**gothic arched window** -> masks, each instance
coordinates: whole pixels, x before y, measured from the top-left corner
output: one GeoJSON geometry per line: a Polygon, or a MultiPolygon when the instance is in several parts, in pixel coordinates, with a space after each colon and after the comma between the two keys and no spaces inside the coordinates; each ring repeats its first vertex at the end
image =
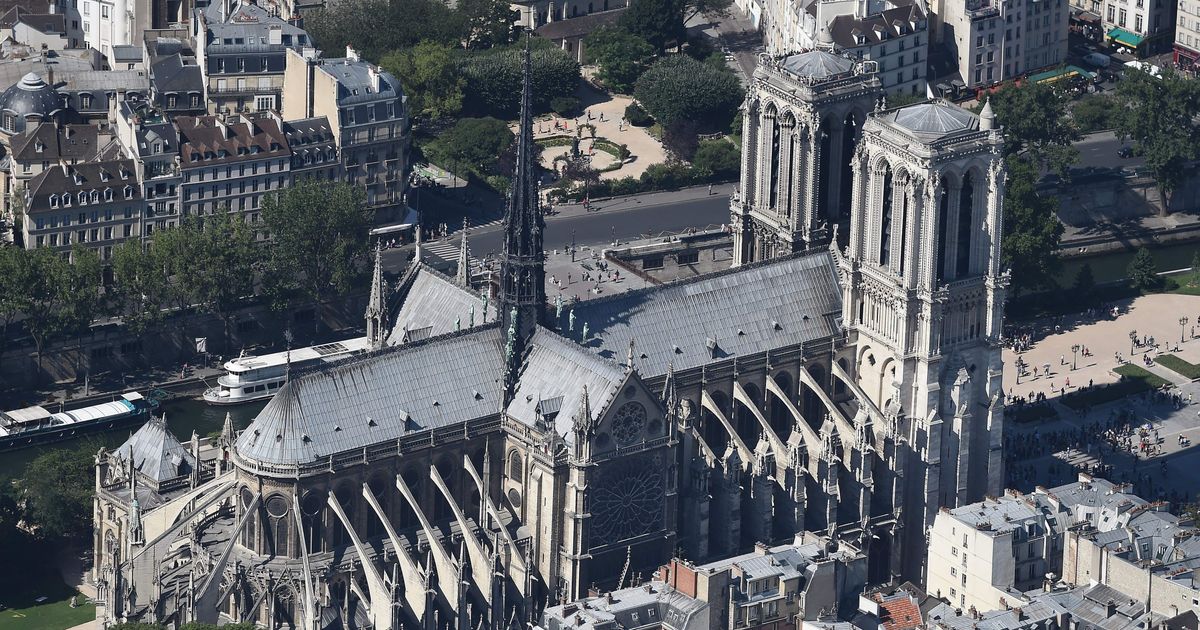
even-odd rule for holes
{"type": "Polygon", "coordinates": [[[970,272],[971,244],[974,202],[974,178],[968,173],[964,176],[959,195],[958,224],[957,234],[955,275],[959,278],[966,276],[970,272]]]}
{"type": "Polygon", "coordinates": [[[509,478],[518,483],[523,480],[523,466],[520,453],[515,450],[510,453],[509,460],[509,478]]]}
{"type": "Polygon", "coordinates": [[[883,166],[882,189],[881,193],[882,199],[880,219],[880,233],[878,265],[888,265],[890,261],[890,244],[893,203],[893,179],[891,167],[885,162],[883,166]]]}
{"type": "Polygon", "coordinates": [[[945,279],[945,273],[946,257],[950,242],[948,230],[949,222],[949,204],[950,198],[949,181],[943,177],[940,185],[941,189],[941,196],[939,205],[936,231],[938,241],[936,246],[937,260],[935,271],[935,279],[940,282],[945,279]]]}

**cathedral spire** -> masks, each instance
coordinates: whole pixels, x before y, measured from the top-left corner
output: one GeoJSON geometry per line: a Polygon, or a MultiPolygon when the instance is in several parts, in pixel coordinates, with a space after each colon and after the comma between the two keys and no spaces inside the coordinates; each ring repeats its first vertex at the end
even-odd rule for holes
{"type": "Polygon", "coordinates": [[[458,267],[456,277],[457,282],[463,287],[470,288],[470,257],[467,237],[468,221],[464,216],[460,248],[458,260],[458,267]]]}
{"type": "Polygon", "coordinates": [[[532,66],[529,40],[527,39],[523,57],[523,81],[515,169],[505,214],[505,234],[500,269],[498,309],[504,329],[516,332],[511,341],[514,350],[508,357],[506,390],[510,397],[515,388],[515,379],[527,343],[539,323],[543,323],[545,312],[545,280],[543,238],[544,222],[540,205],[537,176],[537,156],[533,136],[532,113],[532,66]]]}
{"type": "Polygon", "coordinates": [[[381,246],[377,243],[375,251],[374,267],[370,298],[366,312],[366,329],[371,348],[375,350],[382,348],[385,336],[385,331],[387,323],[386,304],[386,293],[387,289],[382,270],[382,254],[381,246]]]}

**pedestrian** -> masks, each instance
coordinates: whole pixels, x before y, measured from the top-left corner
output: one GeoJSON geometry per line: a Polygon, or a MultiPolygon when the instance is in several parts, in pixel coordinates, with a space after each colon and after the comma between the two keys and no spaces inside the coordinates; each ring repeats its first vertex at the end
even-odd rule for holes
{"type": "Polygon", "coordinates": [[[710,195],[710,197],[713,193],[713,185],[710,183],[708,186],[708,195],[710,195]]]}
{"type": "Polygon", "coordinates": [[[1065,365],[1065,355],[1060,355],[1060,365],[1065,365]]]}

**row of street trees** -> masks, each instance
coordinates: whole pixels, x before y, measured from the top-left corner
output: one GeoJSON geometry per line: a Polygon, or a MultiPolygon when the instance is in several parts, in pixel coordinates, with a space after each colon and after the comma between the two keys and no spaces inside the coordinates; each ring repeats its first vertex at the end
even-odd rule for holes
{"type": "Polygon", "coordinates": [[[222,212],[206,217],[189,216],[176,228],[157,231],[151,241],[129,240],[113,248],[110,286],[102,286],[103,266],[93,250],[76,246],[69,260],[50,249],[0,248],[0,315],[6,328],[18,319],[37,347],[39,359],[48,341],[83,334],[97,316],[119,316],[134,335],[161,328],[169,311],[190,308],[217,315],[226,323],[226,339],[231,316],[244,300],[258,292],[265,294],[275,307],[282,309],[295,300],[315,300],[347,292],[365,268],[371,211],[365,207],[362,189],[344,183],[326,184],[306,181],[265,199],[262,210],[263,223],[252,227],[234,213],[222,212]],[[256,231],[270,239],[257,243],[256,231]]]}
{"type": "Polygon", "coordinates": [[[1116,95],[1105,99],[1112,107],[1103,120],[1098,120],[1091,106],[1073,112],[1071,98],[1062,90],[1035,82],[1000,90],[992,98],[992,104],[1005,135],[1005,156],[1008,173],[1005,202],[1003,257],[1005,265],[1012,270],[1014,296],[1056,288],[1055,277],[1059,267],[1056,253],[1064,228],[1057,218],[1057,199],[1037,194],[1036,185],[1043,173],[1052,172],[1069,181],[1071,166],[1078,162],[1079,152],[1071,145],[1081,138],[1081,127],[1114,126],[1119,137],[1133,142],[1134,153],[1144,158],[1157,183],[1165,203],[1169,203],[1170,195],[1181,185],[1190,163],[1200,157],[1200,132],[1193,114],[1200,106],[1200,84],[1167,71],[1160,79],[1143,72],[1129,70],[1119,85],[1116,95]]]}

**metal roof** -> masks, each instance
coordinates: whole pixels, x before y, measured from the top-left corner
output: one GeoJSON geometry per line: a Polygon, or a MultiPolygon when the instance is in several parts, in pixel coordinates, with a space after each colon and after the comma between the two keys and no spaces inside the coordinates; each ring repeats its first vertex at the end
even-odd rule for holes
{"type": "Polygon", "coordinates": [[[974,114],[958,106],[939,100],[935,100],[907,106],[881,114],[878,118],[904,130],[911,132],[921,139],[934,140],[958,132],[978,129],[978,119],[974,114]]]}
{"type": "Polygon", "coordinates": [[[165,420],[152,418],[130,436],[128,440],[115,450],[115,455],[126,461],[132,460],[135,469],[156,482],[163,482],[189,473],[195,464],[192,456],[167,428],[165,420]]]}
{"type": "MultiPolygon", "coordinates": [[[[492,303],[488,303],[486,320],[484,316],[484,303],[480,295],[458,284],[446,276],[420,263],[414,272],[402,305],[395,319],[394,326],[387,340],[387,344],[393,346],[405,343],[405,334],[424,329],[430,329],[424,337],[437,336],[456,331],[456,324],[463,329],[469,328],[473,308],[476,326],[496,320],[496,311],[492,303]]],[[[408,341],[413,341],[413,334],[408,334],[408,341]]]]}
{"type": "Polygon", "coordinates": [[[854,62],[845,57],[821,50],[813,50],[806,52],[790,55],[783,60],[782,65],[784,69],[798,76],[816,78],[821,79],[850,72],[854,69],[854,62]]]}
{"type": "MultiPolygon", "coordinates": [[[[693,368],[726,357],[752,354],[779,347],[837,335],[842,298],[831,253],[822,250],[746,266],[685,281],[583,302],[574,307],[576,321],[572,337],[578,339],[585,323],[592,338],[585,345],[603,357],[619,361],[625,360],[632,339],[635,345],[635,364],[643,376],[663,374],[669,362],[678,370],[693,368]]],[[[560,331],[567,328],[568,311],[563,313],[560,331]]]]}
{"type": "Polygon", "coordinates": [[[573,443],[573,421],[582,406],[582,390],[587,387],[590,413],[593,421],[597,422],[626,379],[627,373],[624,367],[601,358],[581,348],[578,344],[544,328],[538,328],[531,340],[531,346],[513,399],[505,411],[509,416],[530,426],[536,426],[539,404],[544,415],[553,416],[556,431],[568,444],[573,443]]]}
{"type": "Polygon", "coordinates": [[[503,337],[495,325],[459,334],[364,355],[313,370],[295,373],[239,437],[236,445],[239,456],[263,464],[300,464],[320,461],[332,454],[392,440],[409,433],[446,426],[499,412],[500,404],[500,379],[503,362],[503,337]]]}

